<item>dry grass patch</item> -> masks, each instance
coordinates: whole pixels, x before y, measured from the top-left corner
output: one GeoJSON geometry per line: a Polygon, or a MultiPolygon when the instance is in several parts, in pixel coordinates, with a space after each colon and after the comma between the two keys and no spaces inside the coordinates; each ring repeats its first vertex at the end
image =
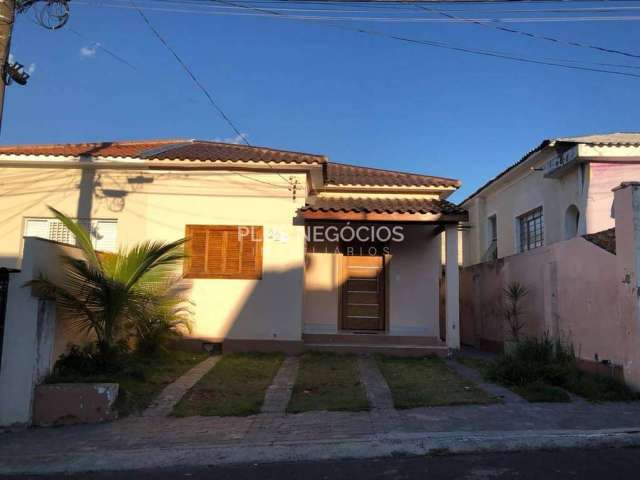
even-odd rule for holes
{"type": "Polygon", "coordinates": [[[354,411],[367,410],[369,407],[364,386],[360,380],[359,370],[356,356],[350,355],[338,355],[330,353],[308,353],[301,356],[299,369],[288,411],[293,413],[317,410],[342,411],[354,411]]]}
{"type": "Polygon", "coordinates": [[[391,390],[395,408],[404,409],[417,407],[472,404],[484,404],[493,403],[497,401],[473,383],[463,378],[450,368],[439,358],[404,358],[378,355],[376,359],[379,367],[391,390]]]}
{"type": "Polygon", "coordinates": [[[278,353],[249,353],[224,355],[214,368],[203,377],[182,399],[174,408],[173,415],[178,416],[245,416],[259,413],[263,404],[266,391],[282,363],[284,356],[278,353]]]}

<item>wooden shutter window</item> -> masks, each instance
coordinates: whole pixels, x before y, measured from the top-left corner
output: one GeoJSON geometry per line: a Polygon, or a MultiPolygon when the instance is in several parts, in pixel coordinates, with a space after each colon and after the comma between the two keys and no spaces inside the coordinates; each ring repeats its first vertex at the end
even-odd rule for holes
{"type": "Polygon", "coordinates": [[[187,257],[184,264],[184,278],[233,279],[260,279],[262,275],[262,253],[263,231],[262,226],[236,226],[186,225],[186,251],[187,257]]]}

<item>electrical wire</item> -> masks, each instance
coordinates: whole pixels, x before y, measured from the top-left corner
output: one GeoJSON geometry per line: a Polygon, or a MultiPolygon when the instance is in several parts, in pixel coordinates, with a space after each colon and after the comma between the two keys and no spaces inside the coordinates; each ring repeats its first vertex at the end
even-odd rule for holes
{"type": "Polygon", "coordinates": [[[86,41],[91,42],[93,46],[100,49],[110,56],[116,60],[132,69],[137,71],[137,67],[118,54],[103,46],[101,42],[98,42],[90,39],[70,26],[68,24],[65,29],[72,33],[78,37],[86,41]]]}
{"type": "MultiPolygon", "coordinates": [[[[555,43],[565,44],[570,46],[591,49],[604,53],[615,54],[635,58],[640,58],[640,55],[620,50],[589,44],[573,41],[568,41],[548,36],[496,25],[492,23],[488,23],[480,21],[462,18],[452,14],[418,4],[416,8],[435,13],[447,18],[460,20],[487,28],[537,39],[555,43]]],[[[500,20],[493,19],[492,22],[500,22],[500,20]]]]}
{"type": "MultiPolygon", "coordinates": [[[[351,31],[371,36],[376,36],[406,43],[423,45],[466,53],[486,56],[525,63],[536,64],[576,70],[595,72],[635,78],[640,78],[640,75],[601,68],[595,68],[573,65],[569,65],[557,62],[551,62],[513,55],[500,53],[487,50],[482,50],[466,47],[456,46],[448,43],[429,40],[422,40],[358,27],[351,27],[343,25],[327,24],[332,27],[344,30],[351,31]]],[[[227,5],[241,6],[241,8],[249,9],[275,16],[282,16],[279,12],[267,9],[242,5],[232,1],[224,0],[213,0],[219,3],[227,5]]]]}
{"type": "Polygon", "coordinates": [[[131,5],[135,8],[145,23],[156,37],[173,56],[194,83],[203,93],[213,107],[230,127],[243,141],[246,145],[250,146],[250,144],[243,133],[239,130],[231,119],[217,103],[203,84],[198,79],[192,71],[152,24],[142,10],[137,5],[134,0],[130,0],[131,5]]]}
{"type": "MultiPolygon", "coordinates": [[[[225,121],[246,145],[250,147],[252,146],[247,139],[245,134],[241,132],[230,118],[216,102],[203,84],[198,79],[192,71],[152,24],[144,13],[133,0],[129,1],[135,8],[153,33],[160,41],[172,54],[177,61],[193,81],[197,85],[207,98],[212,106],[213,106],[225,121]]],[[[276,171],[277,175],[286,182],[289,189],[291,186],[291,181],[283,176],[281,173],[276,171]]],[[[269,184],[273,186],[277,185],[240,174],[239,175],[261,183],[269,184]]],[[[267,162],[267,165],[273,170],[275,170],[271,164],[267,162]]]]}
{"type": "MultiPolygon", "coordinates": [[[[274,9],[271,14],[278,13],[279,17],[283,19],[334,22],[347,22],[360,21],[383,23],[465,23],[472,21],[488,23],[498,21],[502,23],[571,23],[625,21],[635,22],[640,21],[640,15],[592,16],[538,17],[506,17],[500,18],[484,17],[460,19],[407,16],[396,17],[382,16],[344,16],[336,15],[332,16],[282,13],[274,9]]],[[[227,11],[199,10],[197,5],[186,3],[184,8],[151,6],[145,7],[146,10],[170,13],[184,13],[220,16],[258,17],[269,16],[260,8],[252,8],[248,5],[236,5],[240,8],[255,11],[259,13],[246,13],[227,11]]],[[[113,8],[132,9],[133,7],[121,4],[101,3],[101,6],[113,8]]],[[[75,1],[76,4],[88,4],[81,1],[75,1]]]]}

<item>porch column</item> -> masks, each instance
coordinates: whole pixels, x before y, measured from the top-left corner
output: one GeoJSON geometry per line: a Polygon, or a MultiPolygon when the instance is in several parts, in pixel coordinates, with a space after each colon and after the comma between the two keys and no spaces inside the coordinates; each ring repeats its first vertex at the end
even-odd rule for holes
{"type": "Polygon", "coordinates": [[[446,336],[447,346],[452,349],[460,349],[459,310],[459,278],[458,255],[458,237],[457,224],[448,224],[445,229],[446,253],[446,268],[445,272],[446,286],[446,336]]]}

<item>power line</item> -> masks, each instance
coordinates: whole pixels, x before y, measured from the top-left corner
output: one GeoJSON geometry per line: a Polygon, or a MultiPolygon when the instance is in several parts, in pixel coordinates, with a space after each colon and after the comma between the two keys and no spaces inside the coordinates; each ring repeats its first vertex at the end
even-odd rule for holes
{"type": "MultiPolygon", "coordinates": [[[[568,41],[552,37],[501,26],[475,20],[467,19],[446,12],[417,4],[415,7],[420,9],[438,14],[447,18],[465,21],[469,23],[496,30],[551,42],[565,44],[570,46],[591,49],[601,52],[621,55],[634,58],[640,58],[640,55],[615,49],[573,41],[568,41]]],[[[495,22],[500,22],[500,20],[492,20],[495,22]]]]}
{"type": "MultiPolygon", "coordinates": [[[[239,9],[252,10],[258,13],[244,13],[228,11],[194,10],[198,5],[183,2],[186,8],[182,9],[175,7],[144,7],[148,10],[163,12],[212,15],[217,16],[236,16],[259,17],[277,14],[281,19],[334,22],[339,21],[353,22],[412,23],[467,23],[474,21],[485,23],[497,22],[504,23],[570,23],[624,21],[640,22],[640,16],[636,15],[594,16],[535,17],[510,17],[494,18],[490,17],[468,18],[440,18],[408,16],[393,17],[387,16],[377,16],[337,15],[331,16],[288,13],[280,13],[277,9],[267,13],[262,8],[252,8],[248,5],[235,4],[239,9]]],[[[101,6],[115,8],[132,9],[133,7],[121,4],[102,3],[101,6]]],[[[83,4],[82,0],[75,4],[83,4]]]]}
{"type": "MultiPolygon", "coordinates": [[[[358,27],[350,27],[342,25],[328,24],[330,26],[336,28],[355,32],[371,36],[376,36],[406,43],[423,45],[466,53],[486,56],[527,63],[559,67],[561,68],[610,74],[635,78],[640,78],[640,75],[632,73],[613,70],[572,65],[556,62],[551,62],[524,57],[485,50],[457,46],[443,42],[416,39],[358,27]]],[[[224,0],[213,0],[219,3],[227,5],[241,6],[241,8],[255,10],[275,16],[282,16],[279,12],[262,8],[242,5],[235,2],[224,0]]]]}
{"type": "Polygon", "coordinates": [[[231,128],[243,141],[246,145],[251,146],[243,133],[242,134],[230,118],[216,102],[208,91],[191,70],[176,52],[168,43],[151,23],[145,14],[137,5],[134,0],[130,0],[131,5],[136,9],[143,20],[153,33],[169,52],[173,55],[176,60],[192,80],[204,94],[210,103],[223,119],[231,128]]]}
{"type": "MultiPolygon", "coordinates": [[[[160,41],[172,54],[177,61],[193,81],[197,85],[207,98],[212,106],[213,106],[225,121],[245,144],[250,147],[252,146],[246,137],[236,126],[230,118],[215,101],[212,96],[191,70],[175,51],[154,27],[141,9],[135,4],[134,0],[129,1],[135,8],[153,33],[160,41]]],[[[257,179],[238,173],[239,176],[245,177],[257,182],[271,185],[280,188],[281,186],[268,182],[257,179]]],[[[276,172],[287,184],[289,189],[291,182],[280,173],[276,172]]],[[[274,167],[267,162],[268,167],[272,169],[274,167]]]]}
{"type": "MultiPolygon", "coordinates": [[[[521,4],[525,3],[530,4],[561,3],[565,4],[574,3],[623,3],[636,2],[639,0],[411,0],[411,3],[418,4],[420,3],[425,4],[509,4],[516,3],[521,4]]],[[[295,0],[295,3],[310,4],[336,4],[340,5],[349,4],[371,4],[391,6],[404,3],[407,0],[295,0]]],[[[294,3],[289,0],[239,0],[235,3],[256,4],[265,4],[294,3]]]]}
{"type": "Polygon", "coordinates": [[[69,31],[80,38],[84,40],[92,43],[95,47],[100,49],[116,60],[126,65],[132,69],[137,71],[136,67],[124,58],[103,46],[101,42],[98,42],[90,39],[70,26],[67,26],[68,31],[69,31]]]}

